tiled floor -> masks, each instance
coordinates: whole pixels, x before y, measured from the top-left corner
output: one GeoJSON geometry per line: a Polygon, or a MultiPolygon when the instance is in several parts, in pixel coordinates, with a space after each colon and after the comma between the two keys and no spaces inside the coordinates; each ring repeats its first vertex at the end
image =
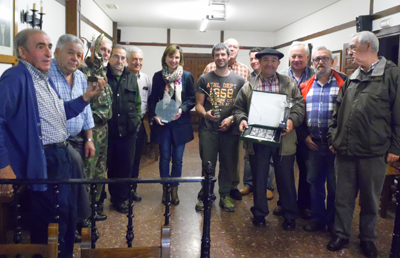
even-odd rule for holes
{"type": "MultiPolygon", "coordinates": [[[[355,212],[350,245],[345,249],[338,252],[331,252],[326,250],[326,245],[330,238],[327,232],[308,233],[300,228],[306,222],[301,219],[297,219],[297,228],[293,231],[284,231],[281,226],[282,218],[270,214],[267,218],[267,226],[263,228],[257,228],[251,223],[252,216],[250,210],[252,203],[252,194],[243,197],[243,201],[235,201],[236,211],[232,213],[222,211],[218,205],[219,195],[213,206],[211,224],[211,257],[223,258],[228,257],[252,257],[256,258],[269,257],[363,257],[359,250],[358,231],[358,221],[359,207],[355,212]]],[[[196,212],[194,208],[198,191],[201,186],[197,183],[180,184],[179,191],[180,205],[171,207],[171,257],[184,258],[200,257],[200,252],[202,232],[202,213],[196,212]]],[[[161,185],[142,184],[137,188],[143,199],[141,202],[135,203],[134,210],[134,246],[144,246],[159,245],[160,237],[160,227],[163,221],[164,207],[161,202],[162,189],[161,185]]],[[[106,199],[105,209],[108,219],[104,222],[97,223],[101,235],[97,247],[126,247],[125,237],[127,220],[126,215],[115,212],[106,199]]],[[[391,244],[394,219],[394,208],[393,203],[386,219],[379,218],[376,230],[378,235],[377,246],[379,253],[379,257],[389,257],[391,244]]],[[[198,135],[195,140],[186,145],[184,157],[183,176],[200,176],[200,158],[198,152],[198,135]]],[[[140,177],[158,177],[158,162],[147,156],[143,156],[140,177]]],[[[277,194],[275,190],[275,197],[269,204],[271,212],[276,205],[277,194]]],[[[75,257],[80,257],[79,250],[81,244],[76,244],[75,257]]]]}

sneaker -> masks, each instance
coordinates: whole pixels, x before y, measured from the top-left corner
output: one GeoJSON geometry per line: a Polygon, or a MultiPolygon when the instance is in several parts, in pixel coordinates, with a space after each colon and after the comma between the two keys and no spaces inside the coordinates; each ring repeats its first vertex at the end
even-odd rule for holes
{"type": "Polygon", "coordinates": [[[232,197],[227,196],[225,197],[220,197],[220,201],[219,203],[220,207],[224,209],[225,211],[229,212],[233,212],[235,211],[235,207],[232,199],[230,198],[232,197]]]}
{"type": "Polygon", "coordinates": [[[204,204],[202,200],[199,200],[195,207],[195,210],[198,211],[203,211],[204,209],[204,204]]]}

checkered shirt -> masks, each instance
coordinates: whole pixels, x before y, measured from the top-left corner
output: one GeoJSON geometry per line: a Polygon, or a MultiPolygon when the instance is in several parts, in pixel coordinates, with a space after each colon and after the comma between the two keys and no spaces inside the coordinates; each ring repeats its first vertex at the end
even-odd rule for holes
{"type": "MultiPolygon", "coordinates": [[[[245,65],[239,62],[235,61],[233,65],[228,67],[230,72],[231,71],[243,77],[246,81],[246,82],[249,81],[250,77],[250,72],[249,68],[245,65]]],[[[203,74],[207,73],[211,71],[215,71],[216,70],[216,66],[215,62],[212,62],[207,65],[203,72],[203,74]]]]}
{"type": "Polygon", "coordinates": [[[366,73],[368,73],[372,71],[376,66],[379,62],[381,60],[379,60],[377,61],[372,64],[371,65],[368,70],[369,71],[365,71],[361,66],[361,70],[365,72],[366,73]]]}
{"type": "MultiPolygon", "coordinates": [[[[73,75],[73,84],[72,89],[62,72],[57,65],[56,60],[53,58],[49,72],[49,76],[52,80],[54,84],[56,89],[64,101],[69,101],[79,97],[83,95],[86,91],[87,87],[87,83],[86,78],[80,70],[76,70],[73,75]]],[[[75,136],[83,130],[88,130],[94,127],[93,115],[91,110],[90,105],[87,105],[84,110],[77,116],[68,120],[67,121],[67,131],[71,136],[75,136]]]]}
{"type": "Polygon", "coordinates": [[[23,59],[18,60],[25,65],[32,77],[36,95],[40,120],[43,146],[44,145],[63,142],[68,138],[66,123],[66,115],[64,107],[64,101],[60,98],[58,96],[55,90],[50,86],[48,74],[44,74],[23,59]]]}
{"type": "Polygon", "coordinates": [[[280,91],[279,79],[276,73],[275,74],[274,76],[270,78],[264,79],[260,73],[259,82],[257,88],[258,91],[263,91],[279,93],[280,91]]]}
{"type": "Polygon", "coordinates": [[[327,140],[328,125],[332,118],[333,109],[339,92],[339,88],[336,79],[332,73],[328,81],[323,85],[316,78],[306,97],[306,110],[308,131],[313,138],[318,139],[325,141],[327,140]]]}

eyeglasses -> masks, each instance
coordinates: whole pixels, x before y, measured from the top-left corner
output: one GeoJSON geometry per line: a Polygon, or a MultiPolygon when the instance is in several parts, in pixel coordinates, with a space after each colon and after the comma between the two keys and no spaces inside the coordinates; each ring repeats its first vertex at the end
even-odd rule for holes
{"type": "Polygon", "coordinates": [[[326,62],[330,60],[330,57],[317,57],[316,59],[315,57],[313,61],[317,63],[318,63],[322,60],[324,62],[326,62]]]}

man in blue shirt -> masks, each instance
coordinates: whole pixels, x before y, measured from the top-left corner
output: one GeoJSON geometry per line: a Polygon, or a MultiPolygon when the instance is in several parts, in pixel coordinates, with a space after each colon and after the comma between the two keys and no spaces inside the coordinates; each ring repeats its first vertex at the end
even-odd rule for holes
{"type": "MultiPolygon", "coordinates": [[[[104,80],[95,86],[91,83],[84,94],[73,100],[65,102],[60,98],[52,80],[48,77],[51,61],[51,40],[45,32],[35,29],[29,29],[19,32],[16,36],[14,42],[14,52],[19,60],[19,64],[7,70],[0,78],[0,178],[43,179],[59,180],[71,178],[71,166],[66,142],[68,135],[66,124],[66,120],[76,116],[87,106],[90,99],[104,88],[104,80]]],[[[76,198],[69,185],[61,184],[58,189],[58,209],[55,209],[54,191],[51,186],[43,185],[29,185],[29,203],[31,215],[31,243],[47,243],[47,228],[49,223],[53,222],[57,211],[59,228],[59,257],[73,257],[73,244],[75,228],[76,198]]],[[[9,193],[13,190],[10,185],[0,185],[0,193],[9,193]]]]}
{"type": "Polygon", "coordinates": [[[320,231],[324,231],[327,226],[332,235],[335,210],[335,202],[336,179],[334,169],[334,165],[335,155],[330,152],[327,137],[328,125],[332,118],[333,109],[341,86],[347,78],[345,74],[340,74],[332,69],[333,61],[331,51],[322,46],[316,48],[313,54],[313,63],[316,73],[311,79],[301,84],[301,89],[306,105],[306,119],[302,126],[298,130],[298,141],[304,142],[309,150],[309,155],[306,162],[307,172],[307,180],[311,187],[311,206],[313,218],[310,222],[303,226],[304,230],[309,232],[320,231]],[[325,188],[325,181],[327,184],[327,195],[325,188]]]}

